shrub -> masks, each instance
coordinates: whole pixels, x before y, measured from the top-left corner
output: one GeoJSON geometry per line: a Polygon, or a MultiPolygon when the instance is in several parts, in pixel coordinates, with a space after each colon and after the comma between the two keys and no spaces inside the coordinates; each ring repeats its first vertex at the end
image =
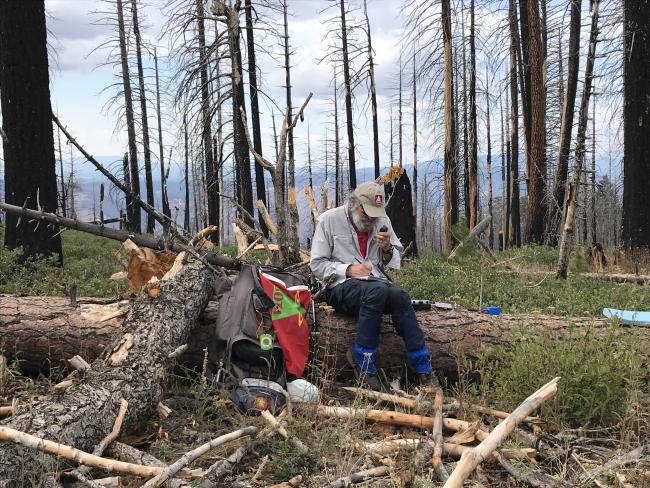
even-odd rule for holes
{"type": "Polygon", "coordinates": [[[490,380],[481,382],[479,388],[481,396],[495,403],[501,408],[512,410],[533,392],[552,378],[558,376],[562,377],[555,397],[542,405],[541,412],[542,418],[559,426],[577,427],[612,426],[619,422],[625,413],[629,399],[637,394],[648,371],[643,365],[642,342],[638,340],[635,330],[612,326],[603,334],[596,336],[593,330],[572,330],[562,340],[541,336],[528,336],[524,329],[510,349],[496,348],[483,358],[491,357],[493,364],[480,366],[480,370],[490,371],[490,380]]]}

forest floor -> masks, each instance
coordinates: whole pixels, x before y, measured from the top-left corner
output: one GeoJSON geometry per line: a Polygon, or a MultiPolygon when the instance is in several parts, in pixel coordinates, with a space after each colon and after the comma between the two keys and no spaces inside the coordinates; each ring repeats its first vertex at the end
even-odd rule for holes
{"type": "MultiPolygon", "coordinates": [[[[650,371],[634,335],[613,334],[597,340],[578,332],[575,341],[557,342],[541,336],[523,336],[508,349],[483,350],[473,363],[458,355],[459,377],[444,379],[446,403],[453,397],[461,403],[455,418],[481,422],[487,431],[496,425],[499,419],[479,413],[472,405],[483,405],[510,412],[532,392],[554,377],[561,376],[557,395],[539,410],[542,425],[521,427],[532,434],[544,434],[533,459],[511,461],[524,472],[539,469],[572,486],[593,486],[584,474],[618,455],[650,442],[650,371]]],[[[507,313],[528,314],[539,312],[564,316],[600,316],[603,307],[650,311],[650,295],[646,286],[612,283],[573,275],[567,280],[541,279],[533,272],[554,270],[558,251],[547,247],[531,246],[494,254],[519,275],[505,274],[484,262],[481,254],[470,251],[450,262],[441,254],[425,254],[392,276],[416,298],[455,303],[468,309],[497,304],[507,313]]],[[[373,465],[388,465],[391,474],[372,482],[371,486],[422,487],[443,485],[432,478],[428,466],[416,470],[417,451],[403,449],[377,458],[364,451],[362,444],[392,438],[421,438],[423,433],[411,428],[372,424],[359,419],[325,418],[316,414],[316,406],[296,408],[282,420],[290,436],[298,438],[309,448],[305,452],[274,434],[259,435],[252,443],[252,450],[218,486],[267,486],[303,475],[303,486],[322,486],[373,465]]],[[[164,403],[173,410],[166,419],[156,417],[122,434],[121,441],[152,454],[164,462],[171,462],[208,440],[247,425],[266,426],[262,418],[243,415],[231,405],[228,392],[213,390],[200,374],[177,369],[167,380],[164,403]]],[[[55,283],[76,282],[79,296],[111,297],[128,292],[124,284],[107,279],[120,268],[113,254],[119,243],[72,231],[63,232],[64,268],[45,262],[20,264],[15,253],[0,249],[0,293],[59,295],[55,283]]],[[[22,377],[11,364],[0,367],[0,403],[46,394],[66,373],[57,369],[42,377],[22,377]]],[[[403,407],[378,403],[359,394],[346,393],[333,371],[323,371],[320,364],[311,365],[307,379],[320,386],[322,404],[408,411],[403,407]]],[[[650,487],[650,453],[616,470],[602,474],[599,481],[608,486],[650,487]]],[[[495,462],[487,462],[473,478],[477,486],[525,486],[495,462]]],[[[208,467],[221,457],[228,457],[244,440],[218,447],[194,463],[194,467],[208,467]]],[[[647,260],[642,256],[631,262],[620,260],[605,272],[647,271],[647,260]]],[[[575,272],[587,271],[582,248],[575,249],[570,268],[575,272]]],[[[24,486],[41,486],[42,473],[27,473],[24,486]]],[[[506,448],[531,448],[522,437],[506,441],[506,448]]],[[[431,415],[431,402],[424,401],[416,413],[431,415]]],[[[140,486],[142,481],[123,476],[126,486],[140,486]]],[[[449,468],[455,460],[444,458],[449,468]]],[[[415,389],[407,392],[422,396],[415,389]]]]}

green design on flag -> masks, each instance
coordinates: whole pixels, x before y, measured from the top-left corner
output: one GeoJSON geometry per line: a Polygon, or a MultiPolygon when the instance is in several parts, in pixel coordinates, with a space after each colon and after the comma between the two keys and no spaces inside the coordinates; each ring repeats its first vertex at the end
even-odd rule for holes
{"type": "MultiPolygon", "coordinates": [[[[286,318],[295,315],[303,316],[306,312],[299,302],[299,293],[296,293],[296,300],[292,299],[279,288],[273,284],[273,299],[275,306],[273,307],[272,318],[274,320],[286,318]]],[[[302,320],[299,320],[299,326],[302,325],[302,320]]]]}

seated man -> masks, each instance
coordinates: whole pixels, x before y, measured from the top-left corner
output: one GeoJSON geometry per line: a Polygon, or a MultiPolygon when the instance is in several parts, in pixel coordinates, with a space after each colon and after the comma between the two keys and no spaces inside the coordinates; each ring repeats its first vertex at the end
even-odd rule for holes
{"type": "Polygon", "coordinates": [[[348,359],[355,368],[355,374],[364,373],[366,382],[371,388],[380,389],[375,362],[379,343],[380,327],[383,314],[391,314],[394,327],[405,343],[409,362],[422,381],[432,381],[433,377],[428,348],[425,346],[423,333],[417,320],[408,293],[390,281],[383,271],[384,268],[400,269],[402,245],[392,230],[391,223],[385,211],[385,196],[383,188],[374,182],[367,182],[358,186],[344,205],[327,211],[320,216],[312,242],[310,267],[320,282],[334,281],[325,294],[326,301],[338,312],[358,317],[356,341],[348,352],[348,359]]]}

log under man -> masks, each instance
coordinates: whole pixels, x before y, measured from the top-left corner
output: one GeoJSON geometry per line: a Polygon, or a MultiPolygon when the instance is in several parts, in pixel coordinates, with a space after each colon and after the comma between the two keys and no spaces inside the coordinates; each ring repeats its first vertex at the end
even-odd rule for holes
{"type": "Polygon", "coordinates": [[[380,340],[380,330],[383,314],[390,314],[396,331],[403,338],[407,353],[408,361],[421,383],[438,383],[432,371],[429,350],[425,345],[423,332],[417,320],[409,295],[401,288],[390,281],[383,270],[387,268],[400,269],[402,246],[394,231],[385,210],[385,193],[382,187],[374,182],[367,182],[358,186],[344,205],[327,211],[320,216],[312,242],[310,267],[318,280],[333,283],[324,293],[325,299],[337,312],[357,316],[357,329],[355,342],[348,351],[347,357],[357,376],[371,388],[382,389],[376,365],[377,352],[380,340]]]}

